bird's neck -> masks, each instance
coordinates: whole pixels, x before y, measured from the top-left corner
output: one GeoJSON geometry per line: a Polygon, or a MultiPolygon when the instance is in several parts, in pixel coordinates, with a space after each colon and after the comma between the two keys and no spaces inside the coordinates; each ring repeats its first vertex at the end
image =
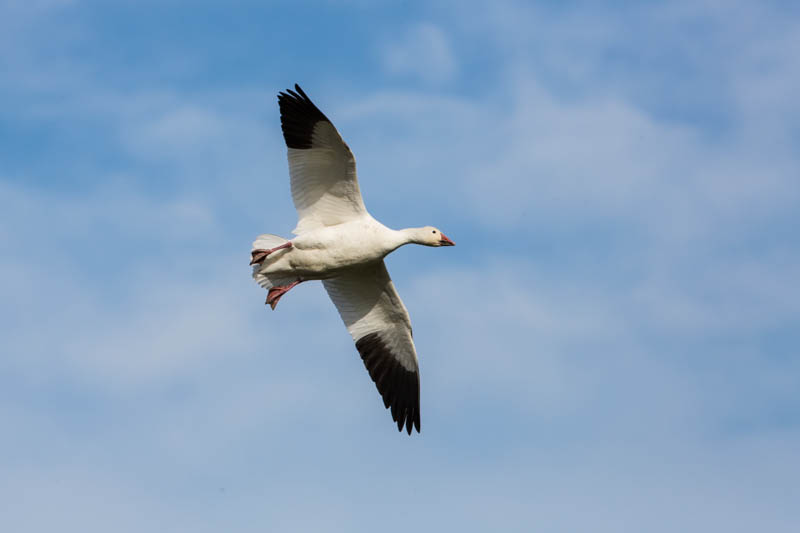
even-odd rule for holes
{"type": "Polygon", "coordinates": [[[406,244],[424,244],[420,236],[420,228],[405,228],[394,232],[397,234],[397,240],[398,244],[395,248],[402,246],[406,244]]]}

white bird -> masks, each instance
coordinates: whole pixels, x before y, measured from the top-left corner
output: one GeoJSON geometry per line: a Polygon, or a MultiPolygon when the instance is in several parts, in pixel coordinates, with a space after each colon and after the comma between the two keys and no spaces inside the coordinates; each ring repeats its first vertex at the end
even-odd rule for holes
{"type": "Polygon", "coordinates": [[[260,235],[253,244],[251,259],[254,279],[269,292],[266,301],[274,310],[280,298],[300,282],[320,279],[344,322],[369,373],[400,431],[405,427],[410,435],[414,426],[420,432],[419,368],[409,315],[393,284],[383,261],[385,256],[402,245],[412,243],[435,247],[455,245],[434,226],[393,230],[374,219],[367,211],[360,193],[354,156],[331,122],[312,102],[299,86],[295,84],[295,91],[290,90],[278,94],[282,130],[287,147],[292,196],[299,218],[292,240],[269,234],[260,235]]]}

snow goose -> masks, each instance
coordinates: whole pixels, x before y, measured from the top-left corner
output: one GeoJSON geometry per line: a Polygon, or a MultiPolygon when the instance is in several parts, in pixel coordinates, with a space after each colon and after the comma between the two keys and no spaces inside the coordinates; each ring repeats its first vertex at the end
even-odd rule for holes
{"type": "Polygon", "coordinates": [[[287,146],[292,196],[299,218],[292,240],[269,234],[260,235],[254,242],[251,257],[254,279],[268,291],[266,302],[274,310],[280,298],[299,283],[311,280],[321,280],[347,328],[368,371],[400,431],[405,427],[410,435],[414,426],[420,432],[419,372],[409,315],[391,280],[383,260],[386,255],[404,244],[413,243],[436,247],[455,244],[435,227],[392,230],[377,221],[367,212],[359,189],[354,156],[331,122],[312,102],[299,86],[278,94],[282,131],[287,146]]]}

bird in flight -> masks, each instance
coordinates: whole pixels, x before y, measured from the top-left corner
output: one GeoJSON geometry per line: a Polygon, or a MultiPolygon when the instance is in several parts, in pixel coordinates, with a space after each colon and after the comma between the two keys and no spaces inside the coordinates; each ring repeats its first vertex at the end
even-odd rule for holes
{"type": "Polygon", "coordinates": [[[453,246],[453,242],[436,228],[430,226],[397,230],[386,227],[369,214],[362,199],[356,173],[355,157],[329,119],[320,111],[299,86],[278,94],[282,132],[287,146],[292,199],[299,216],[293,240],[263,233],[254,240],[251,256],[252,276],[268,293],[266,302],[274,310],[280,298],[300,283],[312,280],[321,280],[350,334],[369,373],[400,431],[405,427],[410,436],[413,427],[420,431],[420,391],[418,362],[409,315],[392,282],[383,260],[385,256],[402,245],[412,243],[434,247],[453,246]]]}

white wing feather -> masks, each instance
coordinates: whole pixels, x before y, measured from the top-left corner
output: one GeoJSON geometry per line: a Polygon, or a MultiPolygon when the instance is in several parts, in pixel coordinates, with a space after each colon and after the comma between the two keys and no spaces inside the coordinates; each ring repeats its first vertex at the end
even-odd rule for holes
{"type": "Polygon", "coordinates": [[[371,333],[377,333],[387,345],[393,355],[407,371],[418,372],[418,361],[413,340],[409,314],[394,286],[383,261],[368,267],[350,270],[334,278],[323,280],[324,286],[355,342],[371,333]]]}
{"type": "Polygon", "coordinates": [[[405,427],[410,435],[413,426],[420,431],[420,391],[418,362],[408,313],[393,285],[384,263],[380,262],[369,266],[351,270],[334,278],[323,280],[324,285],[354,340],[359,353],[387,408],[391,408],[391,414],[400,431],[405,427]]]}
{"type": "Polygon", "coordinates": [[[332,124],[327,121],[319,121],[313,126],[312,147],[303,149],[288,148],[288,158],[292,197],[298,213],[298,223],[293,232],[297,234],[319,227],[335,225],[363,215],[367,213],[360,191],[356,171],[355,157],[332,124]]]}

